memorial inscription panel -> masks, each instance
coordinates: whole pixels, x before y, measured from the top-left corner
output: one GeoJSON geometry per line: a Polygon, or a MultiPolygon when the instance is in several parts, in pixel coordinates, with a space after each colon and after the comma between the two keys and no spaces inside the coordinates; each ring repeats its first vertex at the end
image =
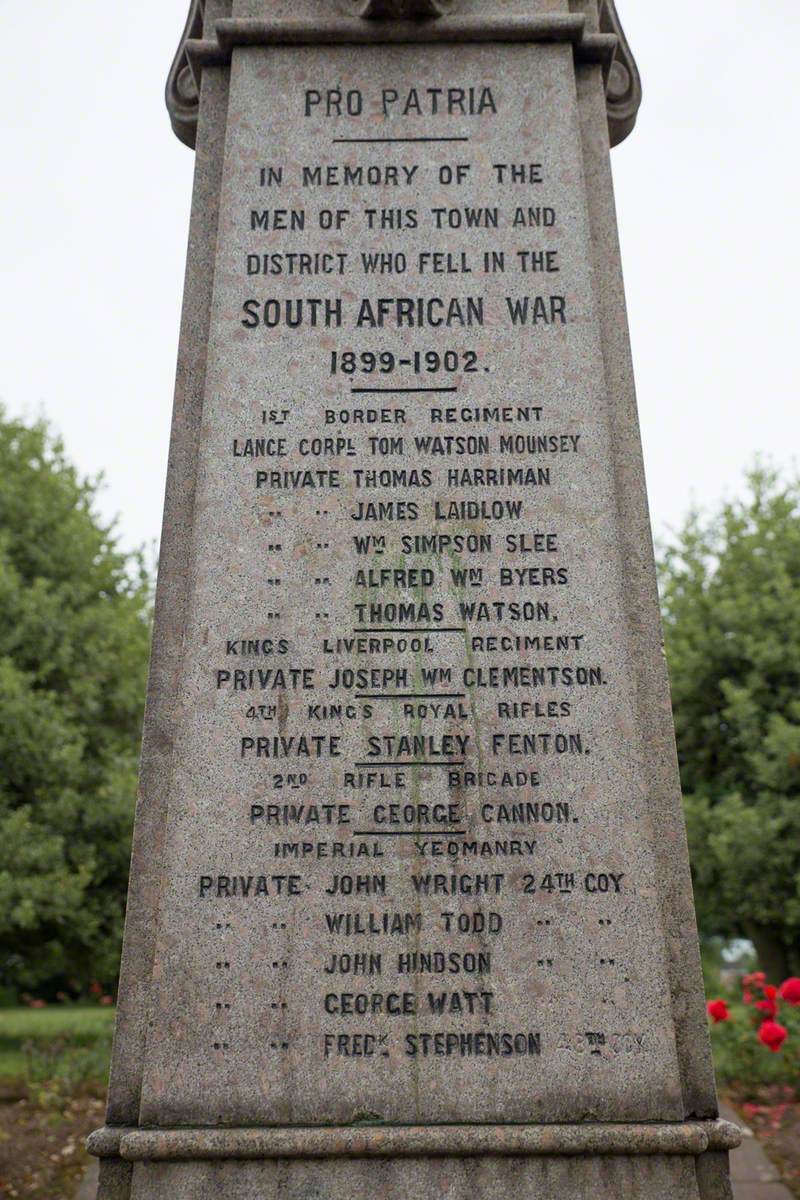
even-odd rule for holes
{"type": "Polygon", "coordinates": [[[648,798],[624,608],[620,525],[589,230],[571,46],[418,46],[250,48],[233,52],[186,629],[141,1113],[142,1124],[401,1122],[527,1122],[683,1119],[648,798]]]}

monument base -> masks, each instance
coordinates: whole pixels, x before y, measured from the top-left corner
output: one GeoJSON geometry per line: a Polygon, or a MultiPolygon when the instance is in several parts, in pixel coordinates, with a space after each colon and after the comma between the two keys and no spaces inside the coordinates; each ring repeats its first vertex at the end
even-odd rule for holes
{"type": "Polygon", "coordinates": [[[557,1197],[586,1200],[607,1196],[620,1200],[731,1200],[726,1153],[741,1141],[737,1127],[719,1120],[666,1124],[374,1126],[313,1128],[177,1129],[173,1130],[104,1128],[91,1136],[88,1149],[102,1159],[99,1200],[213,1200],[304,1200],[342,1196],[350,1200],[406,1200],[409,1196],[442,1200],[551,1200],[557,1197]]]}

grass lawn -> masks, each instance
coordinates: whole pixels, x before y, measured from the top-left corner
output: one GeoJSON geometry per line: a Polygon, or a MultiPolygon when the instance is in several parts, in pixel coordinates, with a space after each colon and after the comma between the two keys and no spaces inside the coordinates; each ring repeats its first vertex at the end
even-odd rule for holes
{"type": "Polygon", "coordinates": [[[107,1040],[112,1033],[115,1013],[114,1007],[55,1005],[42,1009],[20,1008],[0,1008],[0,1077],[16,1077],[24,1072],[26,1063],[25,1043],[48,1043],[65,1037],[72,1044],[91,1046],[99,1040],[107,1040]]]}
{"type": "Polygon", "coordinates": [[[20,1200],[64,1200],[72,1195],[89,1162],[83,1138],[102,1123],[114,1009],[93,1005],[52,1004],[42,1009],[24,1008],[0,1008],[0,1197],[16,1197],[20,1200]]]}

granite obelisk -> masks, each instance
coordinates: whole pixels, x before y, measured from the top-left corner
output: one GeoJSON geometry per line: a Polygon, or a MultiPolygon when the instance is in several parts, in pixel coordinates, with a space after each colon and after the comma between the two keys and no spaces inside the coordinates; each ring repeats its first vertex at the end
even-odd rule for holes
{"type": "Polygon", "coordinates": [[[608,155],[635,125],[640,81],[611,0],[356,0],[195,0],[166,92],[175,133],[196,151],[196,173],[141,777],[107,1125],[89,1140],[101,1162],[100,1200],[308,1200],[313,1197],[719,1200],[730,1196],[726,1157],[737,1131],[718,1119],[656,594],[608,155]]]}

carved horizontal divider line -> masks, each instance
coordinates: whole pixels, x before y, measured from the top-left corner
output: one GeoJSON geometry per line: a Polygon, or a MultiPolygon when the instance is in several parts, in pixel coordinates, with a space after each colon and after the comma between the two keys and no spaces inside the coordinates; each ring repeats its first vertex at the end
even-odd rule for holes
{"type": "Polygon", "coordinates": [[[648,1124],[458,1125],[410,1126],[141,1129],[106,1127],[90,1135],[86,1145],[90,1153],[101,1158],[119,1157],[127,1161],[170,1161],[238,1159],[399,1157],[540,1156],[629,1155],[679,1155],[695,1157],[709,1151],[727,1151],[741,1143],[740,1129],[728,1121],[712,1121],[648,1124]]]}
{"type": "Polygon", "coordinates": [[[537,42],[572,43],[579,61],[601,63],[606,73],[610,68],[619,40],[616,34],[587,32],[585,17],[579,15],[447,16],[429,21],[371,22],[340,17],[321,19],[286,18],[270,20],[235,18],[219,19],[215,25],[215,39],[188,38],[185,43],[185,52],[198,83],[203,67],[226,65],[235,47],[277,45],[367,45],[480,42],[537,42]]]}

